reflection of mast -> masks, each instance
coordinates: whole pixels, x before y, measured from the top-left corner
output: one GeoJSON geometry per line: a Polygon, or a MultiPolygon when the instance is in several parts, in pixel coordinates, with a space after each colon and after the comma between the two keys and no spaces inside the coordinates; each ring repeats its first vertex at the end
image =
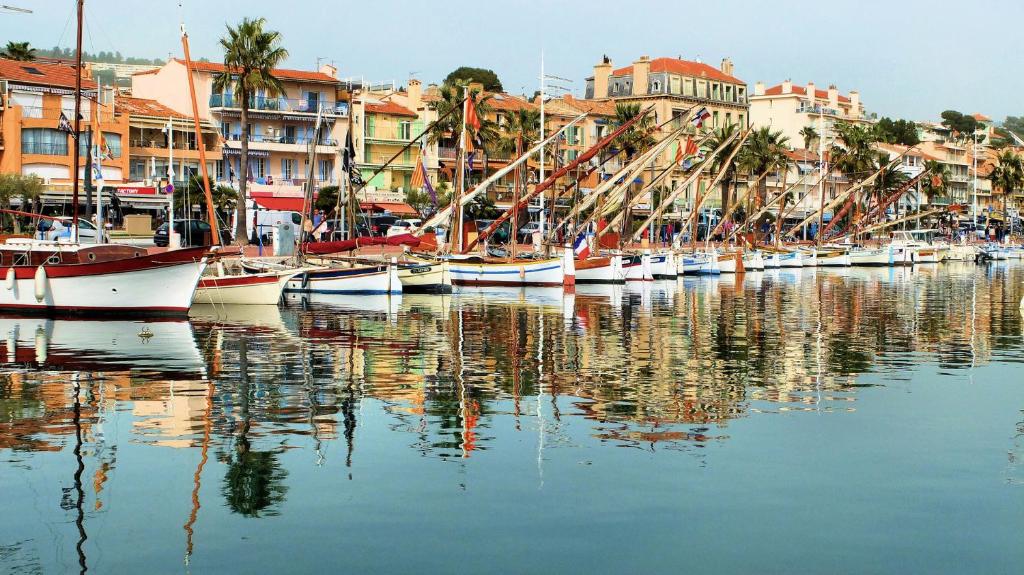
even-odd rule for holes
{"type": "Polygon", "coordinates": [[[74,389],[73,420],[74,424],[76,441],[74,451],[77,466],[74,476],[74,487],[76,495],[76,501],[75,506],[77,513],[75,522],[79,533],[79,538],[76,547],[80,569],[80,573],[84,574],[88,570],[84,548],[85,542],[88,538],[84,527],[84,491],[82,485],[82,476],[85,468],[82,454],[83,434],[81,422],[81,398],[80,375],[76,373],[72,377],[74,389]]]}
{"type": "Polygon", "coordinates": [[[307,396],[307,401],[309,405],[309,414],[308,419],[315,445],[315,452],[317,456],[316,466],[322,466],[325,458],[322,452],[322,444],[316,422],[317,408],[316,391],[313,384],[312,371],[312,350],[304,351],[302,355],[303,378],[307,396]]]}
{"type": "Polygon", "coordinates": [[[356,426],[356,420],[354,410],[355,397],[354,390],[355,354],[357,347],[354,330],[350,319],[349,326],[350,330],[349,369],[348,368],[349,378],[347,388],[347,397],[341,404],[344,422],[344,434],[346,441],[347,452],[346,453],[346,467],[350,469],[348,477],[350,481],[352,477],[351,469],[352,465],[352,458],[354,450],[354,433],[356,426]]]}
{"type": "Polygon", "coordinates": [[[543,455],[544,445],[545,423],[543,416],[542,405],[544,373],[543,360],[544,338],[544,317],[542,312],[538,316],[539,325],[538,328],[538,349],[537,353],[538,369],[537,417],[538,419],[538,442],[537,463],[539,484],[538,488],[543,488],[543,455]]]}
{"type": "Polygon", "coordinates": [[[184,526],[187,537],[186,546],[185,564],[188,565],[193,549],[193,526],[196,522],[200,505],[199,494],[201,485],[200,481],[202,472],[208,460],[208,451],[212,428],[211,414],[212,410],[212,400],[214,387],[211,381],[207,387],[206,402],[203,420],[204,424],[203,438],[201,445],[201,458],[193,477],[192,508],[188,520],[184,526]]]}

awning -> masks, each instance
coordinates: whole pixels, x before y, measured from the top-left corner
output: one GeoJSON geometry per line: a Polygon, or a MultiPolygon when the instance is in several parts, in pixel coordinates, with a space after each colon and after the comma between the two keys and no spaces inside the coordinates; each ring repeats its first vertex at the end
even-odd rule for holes
{"type": "Polygon", "coordinates": [[[281,197],[265,196],[263,197],[252,197],[253,201],[261,207],[270,210],[289,211],[302,212],[304,202],[304,198],[300,197],[281,197]]]}
{"type": "Polygon", "coordinates": [[[360,208],[364,210],[379,211],[386,211],[396,215],[406,215],[419,216],[418,212],[413,207],[406,203],[402,202],[360,202],[360,208]]]}

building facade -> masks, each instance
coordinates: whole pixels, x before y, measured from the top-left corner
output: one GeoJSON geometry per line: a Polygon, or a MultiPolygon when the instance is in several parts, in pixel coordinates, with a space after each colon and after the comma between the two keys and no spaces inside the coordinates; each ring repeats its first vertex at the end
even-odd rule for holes
{"type": "MultiPolygon", "coordinates": [[[[192,70],[200,119],[218,127],[223,140],[222,159],[214,162],[216,181],[236,186],[239,178],[246,177],[250,183],[247,187],[254,197],[301,197],[304,186],[311,173],[315,187],[338,184],[341,168],[339,154],[347,132],[349,108],[348,102],[339,99],[341,84],[333,67],[324,65],[320,71],[276,69],[272,73],[283,84],[283,94],[274,98],[261,91],[251,96],[248,116],[250,125],[248,174],[240,174],[241,102],[231,91],[215,92],[213,86],[215,75],[227,72],[222,63],[192,62],[192,70]],[[318,140],[312,141],[318,112],[325,126],[318,140]],[[308,159],[310,147],[314,147],[314,162],[311,167],[308,159]]],[[[191,117],[191,107],[185,63],[180,60],[171,60],[162,67],[132,76],[132,95],[137,97],[155,100],[178,113],[191,117]]]]}
{"type": "MultiPolygon", "coordinates": [[[[117,109],[113,90],[101,88],[83,71],[80,127],[83,135],[77,145],[69,133],[59,129],[61,114],[73,125],[74,117],[74,91],[77,72],[74,67],[62,64],[0,59],[0,172],[39,176],[44,182],[44,204],[62,204],[69,201],[72,193],[74,152],[78,148],[80,191],[84,190],[86,158],[90,140],[102,136],[108,152],[100,162],[104,184],[116,186],[125,181],[129,166],[126,152],[129,130],[128,116],[117,109]],[[91,134],[97,126],[99,134],[91,134]]],[[[80,204],[85,202],[84,195],[80,194],[80,204]]]]}
{"type": "Polygon", "coordinates": [[[826,90],[818,89],[813,82],[803,86],[795,85],[788,80],[780,84],[767,88],[760,82],[755,84],[754,92],[750,99],[750,123],[757,128],[766,127],[782,133],[789,141],[789,145],[794,148],[804,147],[817,150],[823,141],[827,149],[835,138],[835,126],[836,122],[863,123],[869,122],[859,95],[855,89],[844,95],[833,85],[826,90]],[[804,128],[810,128],[819,136],[813,141],[806,140],[804,128]]]}

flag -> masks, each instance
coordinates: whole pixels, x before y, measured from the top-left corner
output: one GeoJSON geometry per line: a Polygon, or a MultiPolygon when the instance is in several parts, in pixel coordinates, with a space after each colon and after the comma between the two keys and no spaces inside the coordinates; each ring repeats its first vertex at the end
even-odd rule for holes
{"type": "Polygon", "coordinates": [[[703,127],[703,123],[707,118],[711,117],[711,113],[707,109],[706,107],[701,107],[695,114],[692,119],[691,123],[694,127],[699,128],[703,127]]]}
{"type": "Polygon", "coordinates": [[[590,249],[588,239],[586,233],[581,232],[576,239],[573,246],[573,249],[577,259],[586,259],[590,253],[590,249]]]}
{"type": "Polygon", "coordinates": [[[698,151],[698,147],[691,137],[688,137],[685,146],[677,143],[677,151],[675,159],[675,163],[680,166],[684,165],[684,161],[696,155],[698,151]]]}
{"type": "Polygon", "coordinates": [[[467,156],[467,161],[468,169],[471,173],[474,169],[474,163],[476,152],[474,148],[470,150],[467,156]]]}
{"type": "Polygon", "coordinates": [[[59,118],[58,130],[63,131],[69,134],[74,138],[77,139],[77,135],[65,114],[62,111],[59,118]]]}
{"type": "Polygon", "coordinates": [[[474,139],[480,130],[482,125],[477,112],[475,98],[475,94],[471,94],[465,101],[465,116],[466,134],[465,149],[467,153],[471,153],[475,150],[474,139]]]}
{"type": "Polygon", "coordinates": [[[354,168],[355,158],[355,149],[351,131],[349,131],[346,136],[346,140],[342,158],[342,170],[349,175],[351,180],[351,174],[354,168]]]}

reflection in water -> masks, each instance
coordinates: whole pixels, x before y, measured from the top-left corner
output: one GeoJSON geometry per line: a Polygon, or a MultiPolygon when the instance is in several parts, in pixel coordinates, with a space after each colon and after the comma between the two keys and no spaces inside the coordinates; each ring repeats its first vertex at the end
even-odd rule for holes
{"type": "MultiPolygon", "coordinates": [[[[132,444],[136,463],[147,453],[191,455],[179,461],[181,485],[164,487],[191,499],[184,525],[186,563],[208,551],[196,544],[205,521],[223,521],[222,507],[241,519],[288,515],[289,499],[308,499],[305,466],[329,472],[343,465],[346,484],[355,486],[378,466],[410,456],[455,464],[461,490],[472,470],[500,465],[501,459],[526,444],[538,491],[548,489],[554,468],[566,473],[558,455],[573,446],[638,448],[670,459],[677,450],[696,454],[715,444],[728,445],[740,431],[737,422],[796,412],[856,417],[854,409],[866,387],[907,384],[923,366],[933,366],[939,377],[971,376],[982,367],[1023,361],[1020,303],[1024,269],[1018,265],[988,266],[948,264],[929,268],[777,270],[734,276],[608,286],[579,286],[569,295],[560,289],[458,290],[450,296],[292,299],[287,306],[196,307],[190,321],[101,321],[0,318],[2,374],[0,378],[0,454],[14,464],[0,475],[31,479],[47,454],[61,455],[72,441],[74,486],[65,492],[62,506],[75,514],[77,558],[81,572],[103,544],[87,537],[86,522],[116,506],[115,454],[122,448],[119,474],[125,474],[124,446],[132,444]],[[202,489],[204,473],[220,477],[218,507],[202,489]],[[331,443],[343,440],[344,458],[331,455],[331,443]],[[87,495],[81,479],[92,472],[94,492],[87,495]]],[[[0,530],[0,560],[36,547],[0,530]]],[[[1009,482],[1020,483],[1021,423],[1009,448],[1009,482]]],[[[588,466],[612,455],[591,450],[577,463],[588,466]]],[[[62,560],[42,555],[43,565],[62,560]]]]}

